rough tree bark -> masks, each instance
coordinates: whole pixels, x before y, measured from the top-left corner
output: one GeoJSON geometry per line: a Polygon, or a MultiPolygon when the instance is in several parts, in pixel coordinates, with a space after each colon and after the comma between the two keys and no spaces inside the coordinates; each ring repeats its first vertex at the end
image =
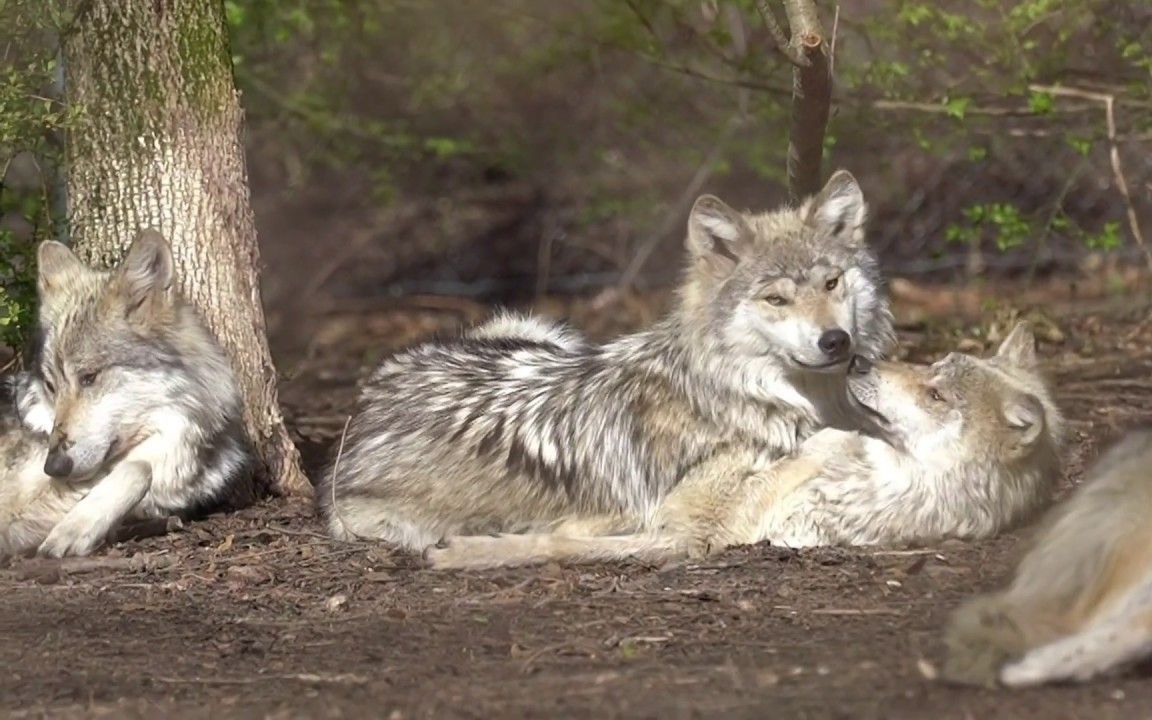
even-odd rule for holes
{"type": "Polygon", "coordinates": [[[783,0],[790,36],[786,36],[771,8],[768,0],[758,0],[757,7],[778,48],[793,65],[793,90],[787,163],[789,194],[795,201],[818,192],[822,186],[822,164],[823,144],[831,106],[832,78],[829,46],[825,38],[814,0],[783,0]]]}
{"type": "Polygon", "coordinates": [[[151,226],[161,231],[173,246],[181,290],[196,304],[233,362],[245,398],[247,426],[268,471],[258,480],[272,490],[300,494],[312,492],[278,408],[276,374],[268,348],[258,279],[259,253],[241,140],[242,112],[233,76],[223,8],[221,0],[83,0],[74,4],[75,16],[63,41],[66,99],[81,109],[81,116],[70,128],[66,146],[68,221],[73,247],[89,260],[106,266],[118,261],[138,229],[151,226]]]}

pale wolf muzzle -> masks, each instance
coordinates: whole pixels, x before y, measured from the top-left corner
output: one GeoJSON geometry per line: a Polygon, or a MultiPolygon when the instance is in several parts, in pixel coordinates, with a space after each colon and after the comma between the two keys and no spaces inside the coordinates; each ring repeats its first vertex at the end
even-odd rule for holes
{"type": "Polygon", "coordinates": [[[839,327],[823,330],[819,336],[816,343],[818,349],[825,359],[825,362],[814,364],[806,363],[794,357],[792,361],[807,370],[828,370],[839,366],[850,359],[850,354],[852,347],[852,338],[850,334],[839,327]]]}

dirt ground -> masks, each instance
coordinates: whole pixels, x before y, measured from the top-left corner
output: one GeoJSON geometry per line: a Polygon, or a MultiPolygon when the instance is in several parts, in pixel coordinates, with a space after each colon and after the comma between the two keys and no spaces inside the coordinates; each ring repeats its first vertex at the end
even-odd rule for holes
{"type": "MultiPolygon", "coordinates": [[[[1002,580],[1023,532],[976,544],[949,543],[923,552],[784,551],[765,546],[735,549],[707,562],[655,567],[632,563],[447,574],[431,573],[379,546],[329,543],[305,502],[270,501],[247,511],[186,526],[162,537],[125,542],[83,564],[17,560],[0,570],[0,714],[10,717],[211,717],[550,718],[554,717],[1021,718],[1152,718],[1152,682],[1138,673],[1080,688],[1064,687],[1014,693],[949,687],[926,677],[941,660],[940,627],[960,599],[1002,580]]],[[[1062,305],[1053,323],[1041,322],[1042,351],[1071,424],[1067,489],[1103,443],[1134,423],[1152,421],[1152,319],[1146,299],[1062,305]]],[[[290,367],[282,398],[312,474],[318,472],[354,399],[356,378],[389,349],[473,319],[485,310],[469,303],[427,298],[331,318],[305,356],[290,367]]],[[[926,358],[962,343],[972,349],[989,344],[981,329],[937,320],[904,330],[906,357],[926,358]]],[[[590,303],[544,308],[569,314],[595,335],[607,335],[649,320],[652,306],[624,300],[606,311],[590,303]]]]}

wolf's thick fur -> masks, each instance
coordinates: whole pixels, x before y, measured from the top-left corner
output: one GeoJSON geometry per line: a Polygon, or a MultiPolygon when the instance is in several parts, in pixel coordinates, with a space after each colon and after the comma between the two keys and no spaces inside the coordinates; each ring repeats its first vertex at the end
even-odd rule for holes
{"type": "Polygon", "coordinates": [[[1062,681],[1083,681],[1116,671],[1152,655],[1152,427],[1133,432],[1111,448],[1088,470],[1086,483],[1069,500],[1049,512],[1007,589],[973,599],[955,612],[947,632],[948,658],[943,675],[952,681],[992,685],[998,682],[1015,687],[1062,681]]]}
{"type": "Polygon", "coordinates": [[[9,377],[0,378],[0,516],[0,557],[36,548],[56,523],[76,502],[73,489],[65,484],[52,483],[42,471],[47,451],[46,441],[53,422],[51,407],[39,380],[29,373],[19,373],[9,377]]]}
{"type": "Polygon", "coordinates": [[[843,400],[844,368],[852,352],[878,359],[893,346],[894,336],[875,261],[862,239],[866,207],[855,179],[839,171],[819,195],[797,208],[756,215],[738,213],[710,195],[699,198],[692,211],[687,232],[688,266],[675,311],[651,329],[600,346],[544,321],[506,316],[452,341],[424,344],[387,360],[368,381],[341,452],[317,493],[336,538],[375,538],[420,550],[451,534],[539,529],[567,517],[613,515],[652,519],[662,498],[694,467],[730,447],[746,448],[777,458],[823,424],[846,423],[850,412],[843,400]]]}
{"type": "Polygon", "coordinates": [[[923,544],[948,538],[983,538],[1027,517],[1049,497],[1058,469],[1063,420],[1036,368],[1033,335],[1020,324],[989,360],[955,353],[931,366],[855,361],[849,376],[848,397],[873,416],[880,438],[834,429],[824,429],[803,442],[796,455],[778,460],[746,450],[723,452],[695,468],[658,508],[650,530],[626,535],[604,535],[626,526],[645,527],[635,518],[580,519],[562,523],[550,533],[449,538],[444,545],[426,551],[431,566],[440,568],[515,565],[554,560],[585,561],[637,557],[652,560],[707,554],[730,546],[767,540],[782,546],[923,544]]]}
{"type": "Polygon", "coordinates": [[[18,376],[7,383],[9,398],[0,420],[0,448],[6,457],[0,481],[0,554],[22,553],[34,549],[47,556],[84,555],[93,551],[124,518],[196,514],[224,501],[241,503],[253,457],[243,428],[240,398],[228,361],[195,312],[173,289],[173,260],[167,243],[155,231],[145,231],[135,240],[120,267],[107,272],[89,268],[61,243],[43,243],[38,253],[41,345],[35,374],[18,376]]]}

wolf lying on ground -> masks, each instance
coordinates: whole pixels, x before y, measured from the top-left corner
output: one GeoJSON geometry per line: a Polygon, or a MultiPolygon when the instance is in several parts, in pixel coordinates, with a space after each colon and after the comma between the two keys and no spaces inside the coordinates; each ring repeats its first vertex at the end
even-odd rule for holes
{"type": "Polygon", "coordinates": [[[1088,471],[1086,483],[1066,502],[1049,513],[1007,589],[977,598],[964,605],[953,617],[947,633],[949,655],[943,676],[957,682],[993,684],[997,681],[1015,687],[1070,680],[1083,681],[1127,667],[1152,655],[1152,427],[1131,433],[1105,453],[1088,471]]]}
{"type": "Polygon", "coordinates": [[[0,425],[0,555],[37,550],[47,556],[88,555],[124,519],[194,514],[226,499],[233,500],[254,459],[243,428],[241,402],[229,363],[194,311],[173,289],[173,259],[167,243],[155,231],[145,231],[135,240],[121,265],[111,272],[90,269],[65,246],[54,242],[41,244],[38,255],[41,344],[37,369],[6,380],[0,425]]]}
{"type": "Polygon", "coordinates": [[[675,310],[653,328],[597,346],[562,328],[527,318],[504,317],[453,340],[422,345],[387,360],[368,380],[342,446],[317,492],[332,535],[339,539],[375,538],[420,551],[448,535],[539,529],[565,517],[613,514],[650,518],[666,495],[692,468],[732,446],[778,458],[820,427],[835,424],[853,427],[855,413],[844,401],[844,369],[853,353],[877,360],[891,348],[895,339],[875,260],[862,239],[866,207],[856,179],[841,170],[818,195],[798,207],[757,215],[736,212],[713,196],[700,197],[690,213],[687,236],[688,265],[675,310]]]}
{"type": "Polygon", "coordinates": [[[764,541],[790,547],[825,545],[901,545],[927,543],[949,538],[983,538],[1027,517],[1049,496],[1058,472],[1063,420],[1037,370],[1032,332],[1020,323],[989,360],[955,353],[930,366],[853,359],[846,396],[873,418],[879,437],[825,428],[805,441],[795,455],[775,461],[751,451],[721,453],[696,467],[659,505],[652,518],[619,514],[562,521],[552,532],[493,536],[455,536],[425,553],[434,568],[495,567],[559,560],[584,562],[632,557],[654,560],[706,555],[730,546],[764,541]]]}

